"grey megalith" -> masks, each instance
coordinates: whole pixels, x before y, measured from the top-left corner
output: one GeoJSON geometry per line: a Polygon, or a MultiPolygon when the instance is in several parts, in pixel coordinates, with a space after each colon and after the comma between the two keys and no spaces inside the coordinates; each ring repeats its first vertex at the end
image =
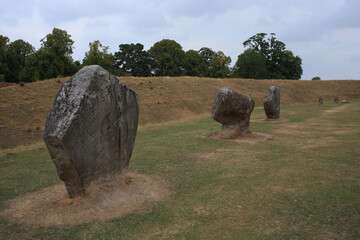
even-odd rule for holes
{"type": "Polygon", "coordinates": [[[213,119],[223,124],[221,134],[223,138],[233,139],[240,135],[248,132],[249,128],[250,116],[254,108],[255,103],[253,99],[249,96],[243,95],[233,91],[226,87],[224,87],[219,90],[212,107],[212,115],[213,119]]]}
{"type": "Polygon", "coordinates": [[[45,143],[54,162],[60,179],[65,182],[66,188],[71,198],[83,194],[90,183],[103,177],[109,177],[117,175],[125,179],[135,140],[138,124],[139,106],[137,94],[101,67],[97,65],[83,67],[69,80],[62,85],[54,100],[52,108],[46,120],[44,138],[45,143]]]}
{"type": "Polygon", "coordinates": [[[278,87],[274,86],[270,86],[263,101],[263,102],[265,113],[268,119],[276,119],[280,118],[280,91],[278,87]]]}

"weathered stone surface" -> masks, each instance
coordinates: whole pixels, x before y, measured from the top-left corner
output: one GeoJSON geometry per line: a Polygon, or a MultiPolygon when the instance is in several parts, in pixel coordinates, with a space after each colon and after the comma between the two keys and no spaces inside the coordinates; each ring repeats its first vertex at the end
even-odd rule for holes
{"type": "Polygon", "coordinates": [[[270,86],[267,92],[266,96],[263,101],[263,102],[265,113],[268,119],[278,119],[280,116],[280,91],[278,87],[274,86],[270,86]]]}
{"type": "Polygon", "coordinates": [[[319,100],[318,105],[319,107],[323,105],[323,101],[321,93],[319,96],[319,100]]]}
{"type": "Polygon", "coordinates": [[[222,87],[219,91],[213,104],[212,109],[212,115],[213,119],[223,124],[222,127],[222,137],[231,139],[249,131],[250,116],[255,104],[253,99],[249,96],[244,95],[237,93],[226,87],[222,87]]]}
{"type": "Polygon", "coordinates": [[[336,94],[334,97],[334,103],[337,104],[338,104],[339,100],[338,101],[338,96],[336,94]]]}
{"type": "Polygon", "coordinates": [[[91,182],[100,178],[118,175],[125,179],[127,170],[134,145],[137,130],[139,109],[137,94],[101,67],[96,65],[84,67],[69,80],[62,85],[54,100],[52,108],[46,121],[45,132],[43,137],[52,158],[56,166],[59,178],[64,182],[71,198],[82,194],[91,182]]]}

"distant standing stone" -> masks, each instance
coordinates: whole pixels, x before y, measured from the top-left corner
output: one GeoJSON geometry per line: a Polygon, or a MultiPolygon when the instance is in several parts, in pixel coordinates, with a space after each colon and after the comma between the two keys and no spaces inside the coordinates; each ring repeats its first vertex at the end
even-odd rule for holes
{"type": "Polygon", "coordinates": [[[338,104],[338,96],[336,94],[334,97],[334,103],[337,104],[338,104]]]}
{"type": "Polygon", "coordinates": [[[105,177],[118,175],[125,179],[137,132],[139,108],[137,94],[101,67],[97,65],[85,66],[69,80],[62,85],[54,100],[53,105],[45,124],[45,132],[43,137],[52,158],[56,166],[59,178],[64,181],[68,192],[71,198],[82,194],[92,181],[105,177]]]}
{"type": "Polygon", "coordinates": [[[265,113],[268,119],[278,119],[280,116],[280,91],[278,87],[274,86],[270,86],[267,92],[266,96],[263,101],[265,113]]]}
{"type": "Polygon", "coordinates": [[[323,101],[321,93],[319,96],[319,100],[318,105],[319,107],[323,105],[323,101]]]}
{"type": "Polygon", "coordinates": [[[249,96],[244,95],[237,93],[226,87],[224,87],[219,90],[215,100],[212,107],[212,115],[213,119],[221,123],[222,123],[222,130],[221,134],[223,138],[233,139],[240,135],[248,132],[249,128],[250,116],[253,110],[255,104],[253,99],[249,96]]]}

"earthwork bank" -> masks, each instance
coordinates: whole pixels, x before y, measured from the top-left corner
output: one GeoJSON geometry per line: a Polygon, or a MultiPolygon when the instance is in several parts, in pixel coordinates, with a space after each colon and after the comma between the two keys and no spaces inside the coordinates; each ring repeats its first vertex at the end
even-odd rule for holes
{"type": "MultiPolygon", "coordinates": [[[[212,104],[217,93],[220,88],[226,86],[237,92],[248,95],[254,99],[256,107],[262,108],[263,100],[269,87],[275,85],[281,89],[281,106],[298,104],[317,103],[319,94],[322,94],[324,103],[333,102],[334,95],[338,95],[340,101],[344,99],[351,100],[360,98],[360,81],[343,80],[333,81],[309,81],[275,80],[229,79],[218,79],[187,77],[173,77],[139,78],[127,77],[119,80],[138,93],[140,106],[140,113],[139,120],[140,128],[148,124],[165,122],[174,120],[183,119],[205,114],[210,116],[212,104]]],[[[22,87],[17,85],[0,88],[0,149],[9,148],[42,141],[45,120],[50,110],[52,102],[62,83],[70,78],[58,78],[26,84],[22,87]]]]}

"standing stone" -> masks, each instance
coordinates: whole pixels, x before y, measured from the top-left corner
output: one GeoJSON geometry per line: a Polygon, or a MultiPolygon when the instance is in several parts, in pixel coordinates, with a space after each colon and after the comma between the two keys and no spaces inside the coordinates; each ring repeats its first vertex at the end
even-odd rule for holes
{"type": "Polygon", "coordinates": [[[280,91],[278,87],[274,86],[270,86],[265,97],[263,101],[265,113],[268,119],[278,119],[280,116],[280,91]]]}
{"type": "Polygon", "coordinates": [[[219,91],[213,104],[212,109],[212,115],[213,119],[223,124],[221,134],[222,138],[232,139],[236,137],[249,131],[249,126],[250,116],[255,104],[253,99],[249,96],[244,95],[237,93],[226,87],[222,87],[219,91]]]}
{"type": "Polygon", "coordinates": [[[334,97],[334,103],[337,104],[338,104],[338,100],[339,102],[338,97],[336,94],[334,97]]]}
{"type": "Polygon", "coordinates": [[[318,105],[320,107],[323,105],[323,101],[321,93],[319,96],[319,100],[318,105]]]}
{"type": "Polygon", "coordinates": [[[52,158],[56,166],[59,178],[64,181],[70,198],[83,194],[90,183],[101,178],[117,175],[125,179],[137,132],[139,108],[137,94],[101,67],[97,65],[85,66],[69,80],[62,85],[54,100],[53,105],[45,124],[45,132],[43,137],[52,158]]]}

